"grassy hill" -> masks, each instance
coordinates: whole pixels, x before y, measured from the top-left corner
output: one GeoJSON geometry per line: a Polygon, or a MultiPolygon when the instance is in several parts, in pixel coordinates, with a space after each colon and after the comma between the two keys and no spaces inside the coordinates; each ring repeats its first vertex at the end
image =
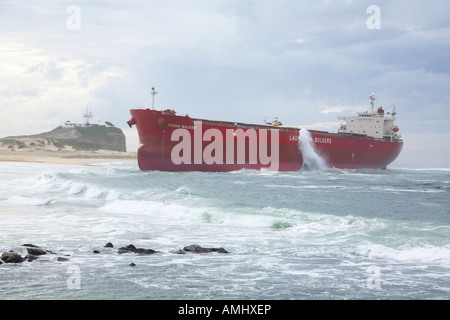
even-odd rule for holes
{"type": "Polygon", "coordinates": [[[84,151],[107,150],[126,152],[126,143],[125,136],[121,129],[113,126],[97,125],[91,125],[89,126],[82,126],[64,127],[60,126],[50,131],[35,135],[7,137],[0,140],[0,144],[5,148],[10,150],[27,149],[58,151],[66,150],[67,151],[84,151]]]}

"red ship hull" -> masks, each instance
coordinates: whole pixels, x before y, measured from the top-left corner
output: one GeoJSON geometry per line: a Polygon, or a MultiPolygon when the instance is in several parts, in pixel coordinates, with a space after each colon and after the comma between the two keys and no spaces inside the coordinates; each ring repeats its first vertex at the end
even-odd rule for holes
{"type": "MultiPolygon", "coordinates": [[[[295,171],[301,169],[303,164],[303,156],[299,146],[300,128],[278,127],[198,119],[194,119],[187,116],[178,116],[168,111],[159,111],[147,109],[133,109],[129,111],[132,116],[129,125],[136,125],[141,145],[138,151],[138,164],[141,170],[184,171],[209,171],[220,172],[244,169],[266,169],[278,171],[295,171]],[[254,134],[255,139],[245,138],[239,143],[235,136],[248,134],[251,130],[254,134]],[[188,141],[176,135],[177,129],[182,129],[188,136],[188,141]],[[214,132],[214,138],[206,137],[208,132],[214,132]],[[261,139],[260,132],[265,132],[267,139],[261,139]],[[185,143],[186,148],[181,152],[180,143],[185,143]],[[239,158],[239,150],[243,150],[244,156],[239,158]],[[273,157],[269,163],[266,156],[264,161],[264,155],[273,157]],[[251,151],[257,152],[256,156],[252,158],[251,151]],[[275,133],[277,140],[270,140],[275,133]],[[215,149],[211,152],[213,144],[215,149]]],[[[324,160],[326,168],[359,169],[363,168],[384,169],[397,158],[404,146],[401,140],[395,141],[376,139],[361,134],[337,133],[309,130],[316,153],[324,160]]]]}
{"type": "Polygon", "coordinates": [[[133,109],[129,111],[132,116],[129,125],[136,125],[141,145],[138,151],[138,166],[142,170],[183,171],[209,171],[220,172],[244,169],[265,169],[279,171],[295,171],[301,169],[303,163],[303,159],[298,147],[299,129],[282,127],[278,128],[265,125],[257,125],[199,119],[194,119],[187,116],[178,116],[168,110],[164,111],[145,109],[133,109]],[[186,136],[181,137],[179,128],[186,136]],[[239,136],[244,138],[239,141],[239,136]]]}
{"type": "Polygon", "coordinates": [[[309,130],[317,154],[323,159],[327,167],[347,169],[359,169],[363,168],[378,169],[384,169],[398,157],[403,147],[403,141],[391,141],[371,138],[364,135],[356,134],[337,133],[337,134],[326,132],[309,130]]]}

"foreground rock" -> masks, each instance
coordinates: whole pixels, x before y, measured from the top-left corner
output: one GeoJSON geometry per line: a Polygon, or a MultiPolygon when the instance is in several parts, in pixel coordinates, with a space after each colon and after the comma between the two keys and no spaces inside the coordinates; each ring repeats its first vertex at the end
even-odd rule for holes
{"type": "Polygon", "coordinates": [[[4,252],[1,257],[1,260],[5,263],[21,263],[25,261],[25,258],[14,252],[4,252]]]}
{"type": "MultiPolygon", "coordinates": [[[[31,244],[23,244],[27,249],[28,255],[24,258],[29,262],[38,259],[38,256],[45,255],[47,254],[47,252],[35,245],[31,244]]],[[[49,251],[48,252],[52,253],[53,252],[49,251]]]]}
{"type": "Polygon", "coordinates": [[[20,254],[16,253],[12,250],[3,253],[0,261],[2,261],[5,263],[21,263],[25,261],[31,262],[32,261],[38,259],[39,256],[45,255],[49,253],[54,255],[54,253],[48,250],[44,250],[35,245],[31,244],[23,244],[22,246],[26,247],[27,251],[28,254],[24,257],[23,258],[20,254]]]}
{"type": "Polygon", "coordinates": [[[157,253],[157,251],[151,249],[137,248],[132,244],[131,244],[126,247],[123,247],[119,248],[118,252],[119,254],[133,252],[133,253],[142,254],[148,254],[146,255],[157,253]]]}
{"type": "MultiPolygon", "coordinates": [[[[43,255],[49,254],[56,254],[49,250],[44,250],[35,245],[31,244],[25,244],[22,246],[26,247],[28,254],[24,257],[17,253],[13,251],[5,252],[1,255],[0,264],[7,263],[21,263],[25,261],[31,262],[32,261],[43,255]]],[[[210,248],[202,247],[196,244],[192,244],[181,249],[175,252],[176,254],[195,253],[209,253],[213,252],[222,253],[229,253],[223,247],[217,248],[210,248]]],[[[128,246],[122,247],[117,250],[117,254],[129,253],[133,253],[143,255],[150,255],[160,252],[152,249],[137,248],[134,244],[129,244],[128,246]]],[[[55,260],[59,262],[68,261],[69,259],[65,257],[59,257],[55,260]]],[[[103,248],[114,248],[113,244],[109,242],[103,248]]],[[[101,252],[98,250],[93,250],[93,254],[98,254],[101,252]]],[[[131,262],[130,266],[135,266],[135,264],[131,262]]]]}
{"type": "Polygon", "coordinates": [[[104,247],[107,248],[113,248],[113,244],[111,242],[107,242],[109,243],[106,243],[104,247]]]}
{"type": "Polygon", "coordinates": [[[42,255],[44,255],[48,253],[43,250],[38,248],[32,247],[34,248],[27,248],[27,251],[29,255],[37,256],[42,255]]]}
{"type": "Polygon", "coordinates": [[[217,248],[205,248],[195,244],[191,245],[190,245],[183,248],[183,250],[179,249],[176,253],[180,254],[184,254],[185,252],[200,253],[208,253],[213,252],[224,253],[228,253],[223,247],[217,248]]]}

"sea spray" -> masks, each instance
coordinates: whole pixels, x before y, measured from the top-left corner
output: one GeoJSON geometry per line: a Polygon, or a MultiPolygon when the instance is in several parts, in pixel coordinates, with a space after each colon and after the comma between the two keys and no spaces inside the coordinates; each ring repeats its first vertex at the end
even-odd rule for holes
{"type": "Polygon", "coordinates": [[[304,166],[305,167],[311,170],[320,170],[326,168],[326,163],[324,159],[316,152],[313,140],[310,133],[307,129],[302,128],[300,131],[299,142],[299,149],[303,156],[304,166]]]}

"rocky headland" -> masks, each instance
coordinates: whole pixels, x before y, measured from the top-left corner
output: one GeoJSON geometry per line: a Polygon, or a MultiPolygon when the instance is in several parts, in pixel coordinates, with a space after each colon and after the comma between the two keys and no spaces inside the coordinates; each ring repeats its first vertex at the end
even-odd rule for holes
{"type": "Polygon", "coordinates": [[[39,151],[87,151],[106,150],[122,152],[126,152],[126,139],[124,134],[121,129],[111,125],[95,125],[85,126],[74,126],[68,127],[60,126],[48,132],[33,135],[13,136],[7,137],[0,139],[0,147],[12,151],[28,151],[32,150],[39,151]]]}
{"type": "Polygon", "coordinates": [[[88,164],[94,162],[107,162],[112,160],[125,161],[136,161],[136,152],[127,152],[126,147],[126,138],[122,130],[107,122],[103,125],[96,124],[88,125],[60,126],[48,132],[33,135],[11,136],[0,139],[0,161],[57,163],[64,164],[88,164]]]}

